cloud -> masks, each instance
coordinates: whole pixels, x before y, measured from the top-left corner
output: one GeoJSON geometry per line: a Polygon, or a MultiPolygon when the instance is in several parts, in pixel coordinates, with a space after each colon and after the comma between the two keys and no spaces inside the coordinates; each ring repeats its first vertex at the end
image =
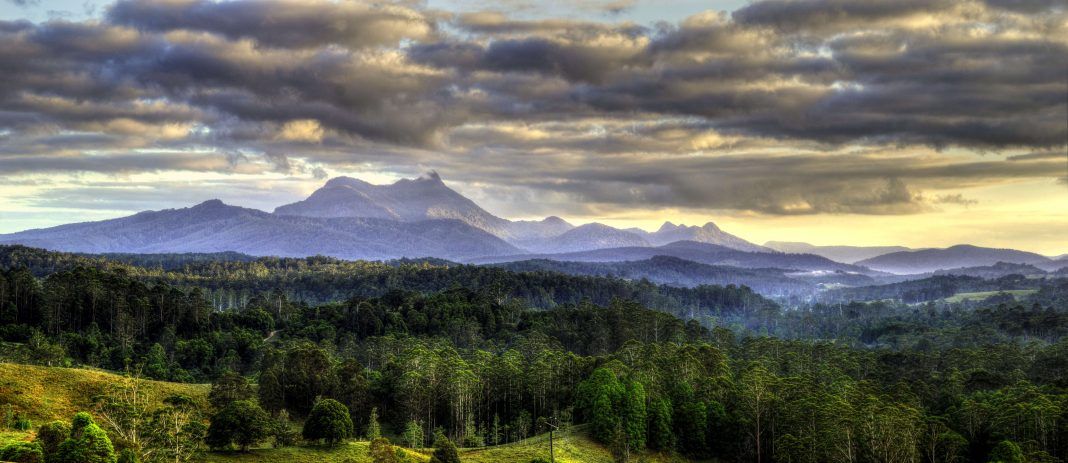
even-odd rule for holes
{"type": "Polygon", "coordinates": [[[212,32],[234,40],[250,39],[267,46],[301,48],[338,45],[354,48],[385,46],[395,46],[402,40],[428,41],[437,34],[435,21],[423,12],[398,3],[377,3],[280,0],[248,0],[226,1],[198,0],[121,0],[109,8],[108,17],[111,22],[156,32],[182,30],[212,32]]]}
{"type": "Polygon", "coordinates": [[[304,142],[318,142],[322,141],[324,132],[322,127],[316,119],[300,119],[298,120],[292,120],[285,123],[277,135],[278,138],[282,140],[304,142]]]}
{"type": "Polygon", "coordinates": [[[967,198],[960,194],[945,194],[943,195],[939,195],[934,198],[933,202],[937,204],[953,204],[967,206],[978,204],[977,200],[967,198]]]}
{"type": "Polygon", "coordinates": [[[1068,11],[1046,1],[768,0],[753,2],[733,13],[703,12],[673,24],[638,25],[610,15],[630,2],[589,2],[576,7],[610,13],[597,20],[514,13],[525,8],[460,12],[436,11],[416,2],[123,0],[111,5],[101,19],[78,21],[0,21],[0,67],[6,70],[0,97],[0,166],[6,174],[54,173],[216,172],[228,175],[288,175],[320,178],[331,172],[372,169],[406,173],[437,166],[447,178],[590,211],[642,207],[733,210],[775,215],[842,213],[909,214],[926,212],[935,204],[970,201],[950,192],[1023,179],[1052,179],[1062,175],[1068,108],[1064,103],[1063,56],[1068,55],[1068,11]]]}

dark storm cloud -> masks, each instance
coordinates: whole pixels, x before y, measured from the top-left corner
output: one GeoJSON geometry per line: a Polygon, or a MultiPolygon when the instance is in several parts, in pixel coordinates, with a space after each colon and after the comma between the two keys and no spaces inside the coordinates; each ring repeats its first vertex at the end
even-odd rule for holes
{"type": "Polygon", "coordinates": [[[921,212],[940,199],[922,195],[927,188],[960,188],[1023,178],[1052,178],[1064,172],[1050,167],[1059,160],[1035,153],[978,162],[891,156],[892,151],[958,148],[989,153],[1061,152],[1068,136],[1063,57],[1068,55],[1068,13],[1056,3],[1033,0],[769,0],[754,2],[732,14],[704,12],[674,24],[642,25],[569,19],[520,19],[496,11],[454,15],[409,3],[167,0],[124,0],[110,6],[101,21],[0,21],[0,68],[5,70],[0,94],[0,166],[5,172],[232,171],[239,169],[325,175],[330,167],[432,165],[471,182],[525,187],[545,194],[559,188],[580,200],[606,205],[741,209],[773,214],[921,212]],[[839,153],[852,145],[884,154],[849,157],[839,153]],[[811,153],[794,157],[768,155],[782,150],[811,153]],[[216,154],[190,157],[201,149],[216,149],[216,154]]]}
{"type": "Polygon", "coordinates": [[[1000,160],[961,162],[949,162],[922,156],[886,156],[875,153],[827,155],[810,153],[786,156],[751,154],[706,158],[676,157],[649,159],[631,156],[618,156],[600,163],[581,166],[547,178],[527,173],[548,171],[551,167],[569,163],[567,157],[551,156],[524,160],[514,168],[497,170],[487,166],[456,172],[458,177],[470,176],[472,182],[481,177],[493,176],[501,179],[500,184],[568,195],[565,204],[574,204],[576,214],[588,213],[587,208],[628,210],[637,207],[680,207],[698,210],[731,209],[778,215],[802,215],[828,213],[903,214],[923,212],[939,204],[962,204],[942,195],[926,199],[920,192],[928,188],[968,187],[1044,176],[1063,168],[1063,161],[1035,160],[1008,163],[1000,160]]]}
{"type": "Polygon", "coordinates": [[[421,12],[398,4],[363,4],[356,2],[346,2],[279,0],[249,0],[227,1],[197,0],[121,0],[108,9],[108,18],[113,22],[153,31],[192,30],[217,33],[232,39],[251,39],[268,46],[291,47],[312,47],[336,44],[354,48],[395,45],[403,39],[426,40],[435,35],[436,23],[421,12]]]}
{"type": "Polygon", "coordinates": [[[1055,10],[1065,10],[1066,6],[1064,0],[985,0],[985,3],[991,6],[1007,10],[1012,10],[1027,13],[1040,13],[1055,10]]]}
{"type": "Polygon", "coordinates": [[[966,2],[951,0],[763,0],[751,4],[733,12],[732,18],[739,23],[746,25],[769,26],[784,32],[792,32],[818,30],[843,30],[875,25],[916,15],[941,13],[966,2]]]}

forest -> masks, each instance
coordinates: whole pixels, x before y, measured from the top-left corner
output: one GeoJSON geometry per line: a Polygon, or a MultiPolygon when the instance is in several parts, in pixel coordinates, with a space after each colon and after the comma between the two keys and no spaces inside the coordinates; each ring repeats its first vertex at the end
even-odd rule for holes
{"type": "MultiPolygon", "coordinates": [[[[9,410],[4,425],[37,428],[37,440],[0,451],[0,460],[39,461],[193,461],[219,451],[239,452],[260,446],[336,445],[347,439],[367,439],[377,462],[415,458],[400,450],[433,448],[431,461],[457,461],[456,449],[500,446],[556,429],[578,428],[611,451],[617,461],[636,461],[664,454],[697,461],[750,462],[1060,462],[1068,457],[1068,279],[1042,280],[1025,299],[995,295],[980,301],[913,301],[900,297],[815,300],[799,303],[768,299],[741,285],[677,287],[613,278],[459,265],[441,261],[350,262],[327,258],[285,259],[226,256],[85,256],[18,247],[0,247],[0,353],[5,361],[52,366],[78,366],[125,372],[130,379],[95,399],[96,406],[68,422],[17,424],[29,410],[9,410]],[[140,380],[213,384],[206,404],[175,396],[148,405],[133,398],[140,380]]],[[[911,291],[939,291],[947,276],[924,283],[901,283],[911,291]]],[[[969,277],[949,282],[971,285],[969,277]]]]}

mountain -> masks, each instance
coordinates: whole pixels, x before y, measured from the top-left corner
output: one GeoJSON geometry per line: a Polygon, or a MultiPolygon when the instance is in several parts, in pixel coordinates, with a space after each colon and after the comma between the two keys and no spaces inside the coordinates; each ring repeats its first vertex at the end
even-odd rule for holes
{"type": "Polygon", "coordinates": [[[709,265],[675,257],[660,255],[645,260],[616,262],[573,262],[538,259],[492,264],[516,272],[543,272],[548,271],[576,275],[616,277],[633,280],[645,279],[657,284],[687,287],[709,284],[725,286],[729,284],[744,285],[765,296],[773,297],[794,295],[813,294],[823,285],[842,285],[857,286],[875,284],[872,278],[861,275],[832,272],[814,279],[807,274],[795,275],[788,271],[771,268],[745,268],[709,265]]]}
{"type": "Polygon", "coordinates": [[[1054,258],[1048,262],[1040,263],[1036,265],[1040,268],[1047,271],[1052,272],[1068,267],[1068,256],[1059,256],[1054,258]]]}
{"type": "Polygon", "coordinates": [[[329,218],[353,217],[386,219],[410,222],[434,219],[455,219],[503,238],[511,237],[510,221],[492,215],[464,196],[447,187],[436,172],[431,172],[415,179],[402,179],[390,185],[374,185],[364,181],[348,177],[333,178],[307,198],[301,201],[277,207],[274,212],[278,215],[329,218]]]}
{"type": "Polygon", "coordinates": [[[574,226],[561,218],[555,216],[551,216],[539,221],[511,221],[507,228],[512,239],[519,243],[526,241],[543,240],[560,235],[574,228],[574,226]]]}
{"type": "Polygon", "coordinates": [[[749,242],[736,236],[722,231],[713,222],[709,222],[702,226],[677,225],[669,221],[663,224],[656,232],[649,233],[638,229],[631,229],[627,231],[634,231],[642,236],[653,245],[658,246],[680,241],[691,241],[724,246],[742,251],[763,252],[770,251],[770,249],[749,242]]]}
{"type": "Polygon", "coordinates": [[[867,268],[835,262],[823,257],[809,254],[789,254],[774,252],[745,252],[719,245],[686,241],[681,241],[661,246],[632,246],[572,252],[516,255],[510,256],[489,256],[484,258],[470,259],[468,263],[490,264],[535,259],[544,259],[558,261],[591,262],[617,262],[646,260],[658,256],[670,256],[704,264],[748,268],[772,268],[814,272],[838,271],[862,274],[871,273],[867,268]]]}
{"type": "Polygon", "coordinates": [[[764,244],[765,247],[775,250],[788,253],[803,253],[819,255],[838,262],[851,264],[863,260],[894,252],[908,251],[912,249],[901,246],[819,246],[801,242],[769,241],[764,244]]]}
{"type": "Polygon", "coordinates": [[[527,250],[543,253],[561,253],[585,251],[587,250],[635,246],[640,247],[647,247],[651,244],[645,239],[637,234],[598,223],[590,223],[569,230],[557,236],[535,241],[527,242],[527,250]]]}
{"type": "Polygon", "coordinates": [[[331,180],[304,200],[278,207],[274,212],[279,215],[328,218],[350,217],[375,218],[410,222],[431,219],[455,219],[493,234],[523,249],[534,252],[571,252],[609,247],[662,245],[682,240],[721,245],[745,251],[769,251],[764,248],[722,231],[711,221],[702,227],[681,225],[665,222],[660,229],[652,233],[637,229],[621,230],[601,224],[578,229],[557,216],[538,221],[510,221],[491,214],[469,199],[446,186],[437,173],[431,172],[415,179],[403,179],[389,185],[374,185],[364,181],[348,177],[338,177],[331,180]]]}
{"type": "Polygon", "coordinates": [[[324,255],[348,259],[385,259],[428,256],[456,259],[516,253],[519,249],[488,233],[458,220],[444,219],[407,222],[377,218],[328,218],[272,214],[256,210],[227,205],[218,200],[211,200],[189,208],[142,212],[128,217],[102,221],[72,224],[0,235],[0,243],[19,244],[56,250],[90,253],[168,253],[233,251],[251,255],[294,256],[324,255]]]}
{"type": "Polygon", "coordinates": [[[1040,277],[1046,275],[1047,272],[1033,265],[1002,262],[998,262],[993,265],[989,266],[968,267],[935,271],[933,275],[961,275],[978,277],[988,279],[995,279],[1010,275],[1019,275],[1040,277]]]}
{"type": "Polygon", "coordinates": [[[895,252],[859,261],[855,263],[879,271],[901,274],[920,274],[938,271],[968,267],[992,266],[1000,262],[1040,266],[1050,262],[1049,258],[1033,253],[1009,249],[999,249],[979,247],[970,245],[958,245],[943,249],[931,249],[895,252]]]}

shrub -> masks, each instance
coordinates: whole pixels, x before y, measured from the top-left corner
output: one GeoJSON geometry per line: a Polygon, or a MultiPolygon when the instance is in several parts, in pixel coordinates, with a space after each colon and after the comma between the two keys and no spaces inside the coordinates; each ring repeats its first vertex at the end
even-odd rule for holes
{"type": "Polygon", "coordinates": [[[1020,447],[1015,442],[1007,440],[1003,440],[992,449],[989,456],[990,463],[1023,463],[1026,461],[1020,447]]]}
{"type": "Polygon", "coordinates": [[[374,463],[396,463],[398,462],[396,453],[394,452],[393,447],[387,438],[379,437],[372,440],[370,444],[370,454],[374,463]]]}
{"type": "Polygon", "coordinates": [[[117,463],[141,463],[137,452],[132,449],[127,448],[120,452],[118,456],[117,463]]]}
{"type": "Polygon", "coordinates": [[[61,444],[54,455],[49,455],[49,462],[54,463],[113,463],[117,460],[112,443],[106,433],[96,424],[91,416],[85,412],[80,412],[72,419],[70,437],[61,444]]]}
{"type": "Polygon", "coordinates": [[[32,428],[32,421],[26,416],[18,413],[15,417],[14,422],[12,427],[16,430],[21,431],[26,431],[32,428]]]}
{"type": "Polygon", "coordinates": [[[19,463],[44,463],[44,454],[40,445],[35,442],[16,442],[0,448],[0,461],[19,463]]]}
{"type": "Polygon", "coordinates": [[[321,440],[332,445],[337,443],[353,434],[353,424],[347,407],[334,399],[323,399],[316,403],[304,425],[303,432],[303,437],[308,440],[315,441],[321,440]]]}
{"type": "Polygon", "coordinates": [[[243,451],[247,451],[250,446],[263,440],[270,435],[272,424],[269,417],[256,403],[246,400],[238,400],[230,403],[212,417],[205,441],[212,449],[223,449],[235,444],[243,451]]]}
{"type": "Polygon", "coordinates": [[[443,433],[438,433],[435,440],[434,447],[435,449],[429,463],[460,463],[457,450],[453,442],[446,437],[443,433]]]}
{"type": "Polygon", "coordinates": [[[37,432],[36,441],[41,447],[45,455],[51,455],[55,453],[63,442],[67,439],[71,432],[71,425],[59,420],[41,425],[37,432]]]}
{"type": "Polygon", "coordinates": [[[283,409],[275,420],[273,430],[274,448],[292,446],[297,444],[301,436],[299,432],[292,428],[289,420],[289,416],[287,411],[283,409]]]}

